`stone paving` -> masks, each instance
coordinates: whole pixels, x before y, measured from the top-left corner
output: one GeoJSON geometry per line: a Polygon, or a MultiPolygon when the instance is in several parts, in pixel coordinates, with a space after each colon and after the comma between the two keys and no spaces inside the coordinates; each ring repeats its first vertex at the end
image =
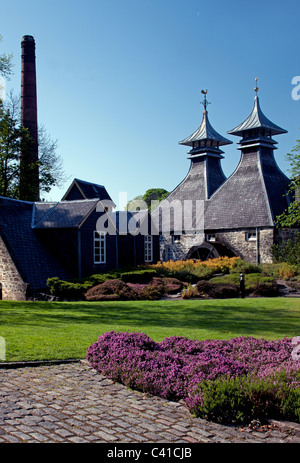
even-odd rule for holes
{"type": "Polygon", "coordinates": [[[282,423],[273,421],[269,426],[254,428],[236,428],[221,425],[191,416],[184,405],[130,390],[122,385],[114,383],[96,372],[85,361],[74,363],[18,368],[0,369],[0,443],[156,443],[180,443],[184,444],[203,443],[300,443],[300,425],[293,423],[282,423]]]}

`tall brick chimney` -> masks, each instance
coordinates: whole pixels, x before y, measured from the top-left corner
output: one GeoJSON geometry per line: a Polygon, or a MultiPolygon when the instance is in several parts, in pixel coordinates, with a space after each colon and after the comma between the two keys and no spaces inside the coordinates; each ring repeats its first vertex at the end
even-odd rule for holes
{"type": "Polygon", "coordinates": [[[39,191],[38,142],[37,102],[36,77],[35,39],[29,35],[24,35],[21,44],[22,56],[21,79],[21,123],[23,127],[27,128],[31,137],[31,141],[22,147],[20,167],[20,200],[36,201],[40,199],[39,191]]]}

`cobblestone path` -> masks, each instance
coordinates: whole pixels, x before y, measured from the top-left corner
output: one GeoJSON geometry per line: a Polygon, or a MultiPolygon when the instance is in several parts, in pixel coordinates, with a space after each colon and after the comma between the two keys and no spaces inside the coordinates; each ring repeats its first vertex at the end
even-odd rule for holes
{"type": "Polygon", "coordinates": [[[0,369],[0,443],[101,443],[200,443],[245,442],[300,443],[300,424],[272,422],[271,426],[255,429],[246,428],[240,429],[220,425],[201,419],[193,418],[182,404],[175,403],[156,397],[150,397],[142,393],[130,390],[105,378],[92,369],[84,362],[8,369],[0,369]]]}

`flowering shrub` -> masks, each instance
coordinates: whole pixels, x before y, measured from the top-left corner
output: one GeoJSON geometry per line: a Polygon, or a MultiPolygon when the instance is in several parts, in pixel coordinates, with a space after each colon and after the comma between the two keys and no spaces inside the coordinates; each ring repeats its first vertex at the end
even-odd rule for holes
{"type": "Polygon", "coordinates": [[[206,261],[194,260],[194,259],[163,262],[159,262],[150,266],[150,267],[159,271],[167,270],[167,271],[176,273],[177,272],[179,273],[185,271],[192,272],[200,268],[204,268],[212,270],[215,273],[229,273],[230,269],[232,269],[235,264],[240,258],[238,257],[218,257],[220,258],[210,259],[206,261]]]}
{"type": "Polygon", "coordinates": [[[87,359],[94,368],[111,379],[122,383],[132,388],[172,400],[184,400],[188,409],[196,415],[224,423],[239,423],[258,418],[275,417],[300,421],[300,361],[297,356],[291,357],[295,346],[290,338],[272,341],[250,337],[239,337],[228,340],[215,340],[195,341],[182,337],[172,337],[164,339],[161,343],[156,343],[144,333],[120,333],[112,331],[102,335],[87,351],[87,359]]]}

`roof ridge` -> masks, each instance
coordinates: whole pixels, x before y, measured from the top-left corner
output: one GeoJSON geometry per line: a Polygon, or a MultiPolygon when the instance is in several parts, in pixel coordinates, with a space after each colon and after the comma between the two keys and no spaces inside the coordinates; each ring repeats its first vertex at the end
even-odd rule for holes
{"type": "Polygon", "coordinates": [[[100,184],[94,182],[90,182],[76,178],[74,178],[75,181],[91,185],[95,185],[100,187],[105,188],[104,185],[100,185],[100,184]]]}
{"type": "Polygon", "coordinates": [[[97,197],[93,198],[78,199],[74,200],[60,200],[59,203],[67,204],[68,203],[78,203],[89,202],[102,201],[97,197]]]}
{"type": "Polygon", "coordinates": [[[0,196],[0,199],[3,199],[12,201],[16,202],[20,202],[28,204],[35,204],[35,202],[33,201],[20,200],[20,199],[13,198],[2,196],[0,196]]]}
{"type": "Polygon", "coordinates": [[[258,166],[259,174],[261,180],[263,192],[265,196],[267,207],[267,211],[269,218],[270,222],[274,225],[274,215],[269,193],[266,184],[265,177],[262,166],[262,156],[261,149],[258,149],[257,154],[259,158],[258,166]]]}

